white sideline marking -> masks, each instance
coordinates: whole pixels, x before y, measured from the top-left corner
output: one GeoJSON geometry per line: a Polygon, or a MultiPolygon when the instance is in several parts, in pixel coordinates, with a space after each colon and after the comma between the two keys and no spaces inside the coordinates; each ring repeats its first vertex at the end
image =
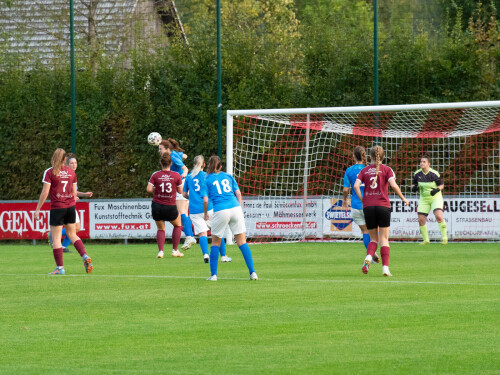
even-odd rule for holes
{"type": "MultiPolygon", "coordinates": [[[[458,285],[481,286],[500,286],[500,283],[478,283],[456,282],[421,281],[413,281],[397,280],[386,278],[381,279],[383,280],[369,280],[361,278],[356,280],[341,280],[329,279],[325,280],[317,279],[298,279],[294,278],[290,279],[279,279],[269,278],[261,279],[259,276],[259,281],[284,281],[305,282],[328,283],[351,283],[355,282],[362,283],[383,283],[406,284],[418,284],[441,285],[458,285]]],[[[207,277],[203,276],[183,276],[161,275],[102,275],[93,273],[92,275],[83,274],[65,275],[33,274],[0,274],[0,277],[12,276],[19,277],[25,276],[32,277],[44,276],[57,278],[72,277],[88,277],[119,278],[154,278],[177,279],[195,279],[206,280],[207,277]]],[[[249,280],[249,278],[239,278],[223,277],[218,280],[249,280]]]]}

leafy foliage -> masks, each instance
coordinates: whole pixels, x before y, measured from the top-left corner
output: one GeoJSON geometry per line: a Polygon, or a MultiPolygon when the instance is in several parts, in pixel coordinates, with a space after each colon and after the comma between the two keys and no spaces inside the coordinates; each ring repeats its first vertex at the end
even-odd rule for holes
{"type": "MultiPolygon", "coordinates": [[[[131,68],[123,69],[124,63],[103,57],[97,60],[97,68],[81,55],[77,63],[77,119],[76,146],[80,189],[93,190],[97,198],[147,196],[145,189],[149,176],[159,167],[157,150],[146,143],[146,136],[152,131],[177,139],[188,155],[188,167],[196,154],[209,156],[217,152],[216,53],[216,25],[215,2],[208,0],[192,0],[182,5],[189,45],[185,44],[182,37],[173,33],[167,46],[160,47],[136,38],[136,43],[123,58],[131,68]]],[[[243,0],[222,3],[223,108],[256,108],[371,105],[373,96],[373,13],[371,1],[328,0],[293,1],[289,0],[243,0]]],[[[380,104],[392,104],[499,99],[500,31],[494,1],[483,5],[471,1],[437,2],[440,7],[436,18],[426,9],[417,14],[415,3],[405,0],[386,1],[381,11],[379,59],[380,63],[380,104]]],[[[0,167],[3,172],[0,182],[0,199],[37,199],[40,191],[40,180],[54,150],[59,146],[71,151],[69,66],[46,67],[25,56],[15,56],[0,53],[0,167]],[[33,62],[28,71],[20,70],[20,60],[33,62]]],[[[0,52],[9,46],[3,33],[0,39],[0,52]]]]}

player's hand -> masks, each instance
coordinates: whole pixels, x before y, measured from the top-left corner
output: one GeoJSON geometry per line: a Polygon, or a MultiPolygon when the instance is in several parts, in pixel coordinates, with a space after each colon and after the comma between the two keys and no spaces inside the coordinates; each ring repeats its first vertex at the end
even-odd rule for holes
{"type": "Polygon", "coordinates": [[[210,214],[206,213],[204,215],[204,220],[207,221],[209,220],[209,215],[210,214]]]}
{"type": "Polygon", "coordinates": [[[432,197],[433,196],[436,195],[439,191],[440,193],[440,189],[439,188],[436,188],[432,189],[430,193],[432,197]]]}
{"type": "Polygon", "coordinates": [[[93,196],[93,192],[88,192],[86,193],[88,198],[91,198],[93,196]]]}
{"type": "Polygon", "coordinates": [[[410,205],[409,201],[405,198],[403,198],[403,201],[406,206],[409,206],[410,205]]]}
{"type": "Polygon", "coordinates": [[[347,202],[346,200],[343,200],[342,207],[343,210],[347,210],[348,209],[347,202]]]}
{"type": "Polygon", "coordinates": [[[34,215],[34,219],[37,220],[39,219],[39,211],[37,211],[39,210],[35,211],[34,215]]]}
{"type": "Polygon", "coordinates": [[[418,185],[413,185],[412,188],[412,192],[415,193],[418,191],[418,185]]]}

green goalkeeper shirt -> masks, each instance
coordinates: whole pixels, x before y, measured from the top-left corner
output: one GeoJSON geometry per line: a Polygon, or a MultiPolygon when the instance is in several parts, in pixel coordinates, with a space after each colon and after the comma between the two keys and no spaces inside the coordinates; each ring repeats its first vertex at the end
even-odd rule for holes
{"type": "Polygon", "coordinates": [[[433,196],[431,196],[431,190],[443,184],[443,182],[438,172],[431,168],[425,174],[422,169],[417,170],[414,175],[413,181],[413,185],[418,185],[420,195],[421,199],[434,200],[436,197],[441,196],[441,192],[440,192],[433,196]]]}

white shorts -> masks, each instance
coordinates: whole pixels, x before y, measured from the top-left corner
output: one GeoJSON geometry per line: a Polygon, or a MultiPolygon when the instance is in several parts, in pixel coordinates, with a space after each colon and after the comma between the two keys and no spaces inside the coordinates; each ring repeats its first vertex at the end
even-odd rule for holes
{"type": "MultiPolygon", "coordinates": [[[[176,201],[187,201],[189,200],[185,198],[182,193],[180,193],[176,192],[176,201]]],[[[181,187],[182,189],[184,184],[184,180],[183,178],[181,187]]]]}
{"type": "Polygon", "coordinates": [[[75,223],[80,223],[80,217],[78,211],[76,211],[76,219],[75,223]]]}
{"type": "Polygon", "coordinates": [[[366,223],[363,210],[361,209],[355,209],[351,208],[351,212],[353,220],[358,226],[366,225],[366,223]]]}
{"type": "Polygon", "coordinates": [[[213,210],[210,210],[209,212],[208,210],[209,220],[207,221],[204,220],[204,213],[194,214],[190,214],[189,216],[193,225],[194,229],[194,234],[197,235],[203,232],[207,232],[211,226],[212,222],[212,220],[213,210]]]}
{"type": "Polygon", "coordinates": [[[211,230],[212,234],[220,238],[223,238],[228,225],[234,235],[240,234],[246,232],[246,230],[243,212],[240,205],[232,208],[219,211],[213,213],[212,220],[212,226],[211,230]]]}

